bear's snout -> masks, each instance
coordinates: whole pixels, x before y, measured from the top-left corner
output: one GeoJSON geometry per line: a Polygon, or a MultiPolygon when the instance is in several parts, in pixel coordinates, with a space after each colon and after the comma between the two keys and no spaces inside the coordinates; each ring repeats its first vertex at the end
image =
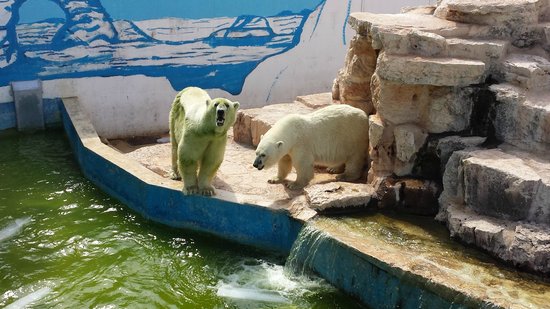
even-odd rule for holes
{"type": "Polygon", "coordinates": [[[262,170],[264,167],[264,165],[260,157],[257,157],[254,162],[253,165],[253,166],[259,170],[262,170]]]}

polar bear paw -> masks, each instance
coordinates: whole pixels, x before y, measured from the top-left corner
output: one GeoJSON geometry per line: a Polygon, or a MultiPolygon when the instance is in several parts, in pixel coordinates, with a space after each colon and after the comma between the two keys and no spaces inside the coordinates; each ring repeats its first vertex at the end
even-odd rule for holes
{"type": "Polygon", "coordinates": [[[291,190],[299,190],[305,187],[305,185],[295,182],[290,182],[286,184],[286,187],[291,190]]]}
{"type": "Polygon", "coordinates": [[[207,186],[209,187],[200,188],[198,193],[201,195],[206,196],[211,196],[215,195],[215,189],[211,186],[207,186]]]}
{"type": "Polygon", "coordinates": [[[268,180],[268,183],[273,184],[277,184],[282,183],[286,180],[284,179],[282,179],[276,176],[268,180]]]}
{"type": "Polygon", "coordinates": [[[196,186],[191,186],[189,187],[184,187],[182,190],[183,194],[186,195],[194,195],[199,193],[198,187],[196,186]]]}
{"type": "Polygon", "coordinates": [[[171,172],[169,176],[171,178],[169,179],[176,180],[181,180],[181,179],[180,175],[177,174],[173,172],[171,172]]]}
{"type": "Polygon", "coordinates": [[[327,167],[326,171],[330,174],[340,174],[344,172],[345,168],[345,167],[342,163],[342,165],[333,166],[331,167],[327,167]]]}

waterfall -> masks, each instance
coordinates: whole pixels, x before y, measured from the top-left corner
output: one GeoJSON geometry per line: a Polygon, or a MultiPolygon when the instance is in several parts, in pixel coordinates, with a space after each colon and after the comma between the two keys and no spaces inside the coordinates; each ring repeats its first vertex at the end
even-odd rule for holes
{"type": "Polygon", "coordinates": [[[328,235],[324,232],[316,228],[311,225],[307,224],[300,232],[292,247],[288,258],[285,264],[285,272],[290,275],[308,276],[314,272],[316,254],[321,245],[328,239],[328,235]]]}

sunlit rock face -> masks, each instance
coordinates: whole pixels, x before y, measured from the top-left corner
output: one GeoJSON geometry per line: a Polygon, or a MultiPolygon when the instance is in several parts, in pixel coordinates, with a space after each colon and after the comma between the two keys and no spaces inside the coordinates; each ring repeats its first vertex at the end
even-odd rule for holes
{"type": "Polygon", "coordinates": [[[480,247],[511,263],[537,273],[550,274],[550,250],[544,241],[550,239],[550,71],[550,0],[439,0],[436,5],[408,9],[399,14],[352,13],[349,22],[357,33],[350,46],[345,63],[334,83],[332,96],[343,103],[359,106],[369,113],[370,166],[368,181],[373,182],[385,177],[418,178],[435,181],[443,185],[438,219],[447,223],[452,235],[480,247]]]}

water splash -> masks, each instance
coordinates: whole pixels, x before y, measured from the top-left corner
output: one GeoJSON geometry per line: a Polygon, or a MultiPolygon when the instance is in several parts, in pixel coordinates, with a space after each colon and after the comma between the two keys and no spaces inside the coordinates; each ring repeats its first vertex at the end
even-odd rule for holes
{"type": "Polygon", "coordinates": [[[252,308],[256,308],[254,304],[261,306],[258,302],[269,303],[295,304],[301,300],[305,295],[320,294],[337,290],[321,278],[310,276],[303,276],[287,273],[284,265],[276,264],[256,259],[246,259],[236,265],[232,265],[222,271],[219,275],[221,279],[214,288],[218,296],[238,302],[239,307],[247,307],[248,304],[252,308]]]}
{"type": "Polygon", "coordinates": [[[24,226],[31,222],[31,217],[22,217],[24,218],[20,218],[16,219],[10,224],[1,230],[0,231],[0,242],[12,237],[17,234],[22,230],[24,226]]]}

